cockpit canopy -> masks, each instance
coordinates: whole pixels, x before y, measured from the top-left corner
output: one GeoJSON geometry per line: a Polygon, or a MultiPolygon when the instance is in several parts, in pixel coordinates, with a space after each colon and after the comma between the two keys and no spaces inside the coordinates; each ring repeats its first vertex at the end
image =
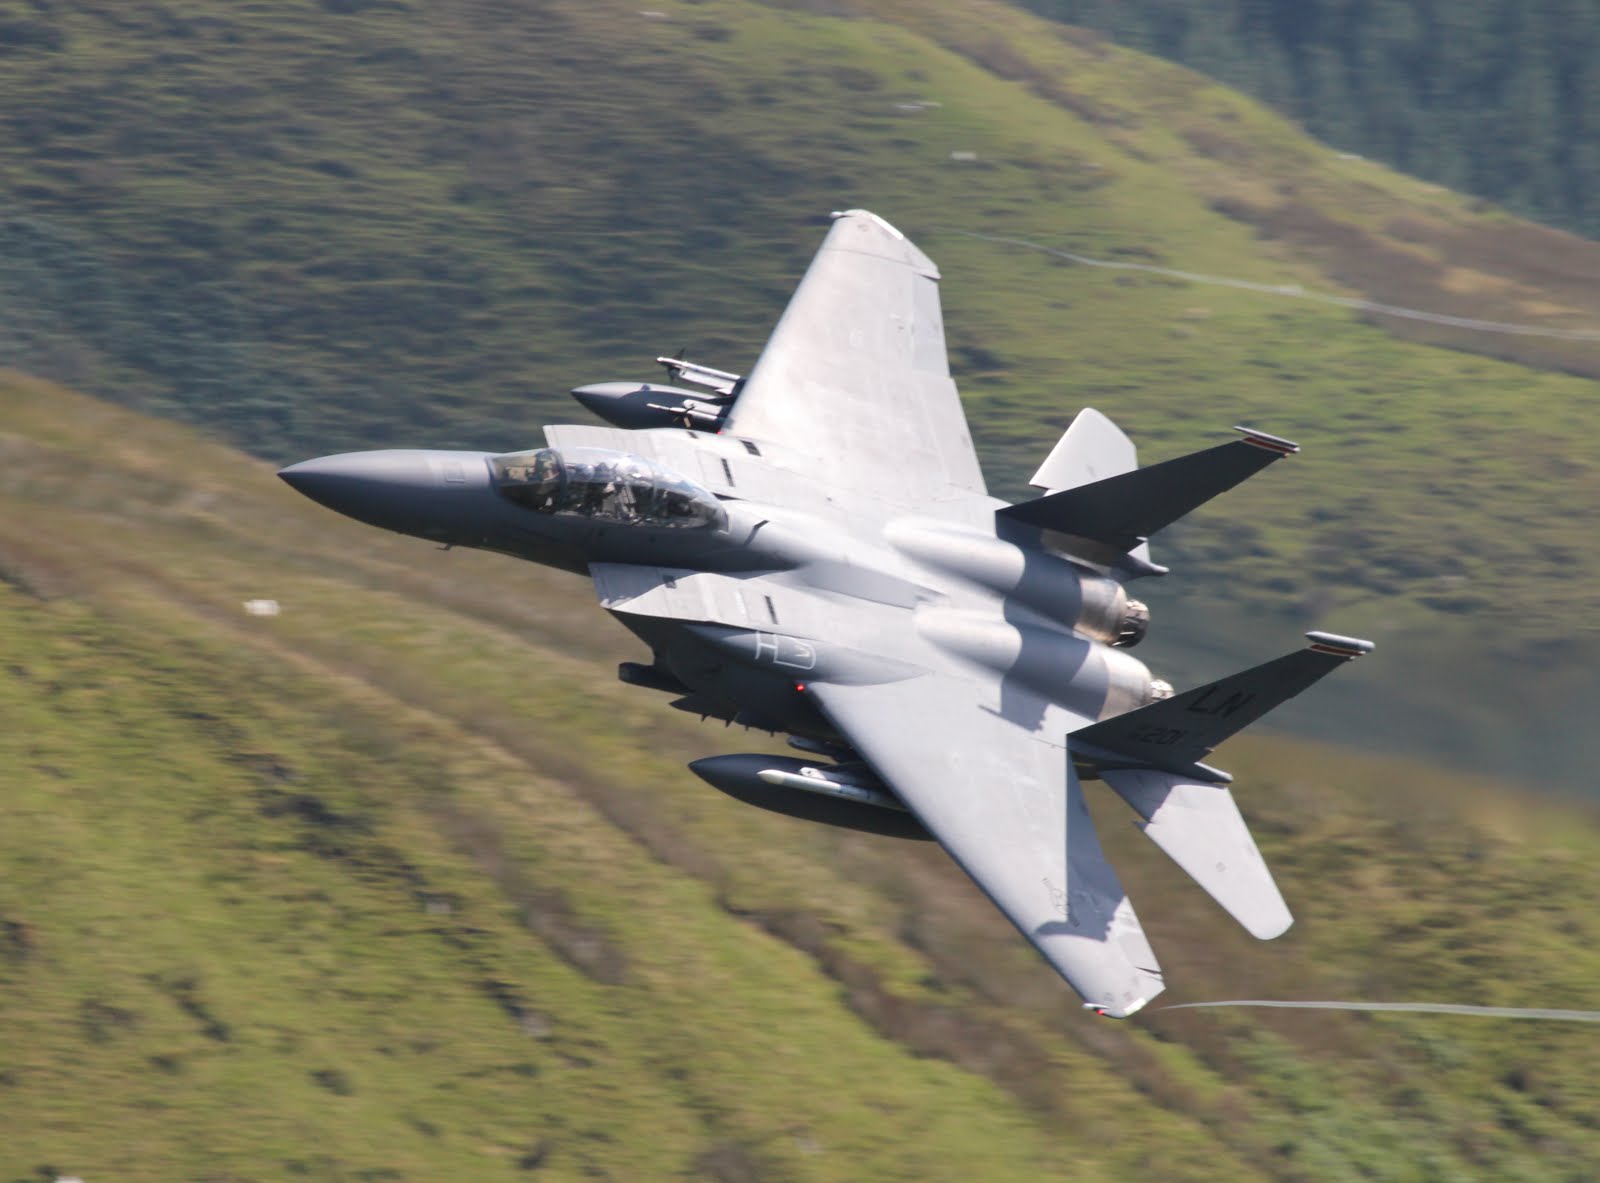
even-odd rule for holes
{"type": "Polygon", "coordinates": [[[727,514],[715,497],[704,489],[640,456],[602,449],[577,447],[561,449],[548,448],[502,455],[490,459],[495,488],[504,498],[540,513],[583,516],[607,524],[651,526],[661,528],[697,528],[723,525],[727,514]]]}

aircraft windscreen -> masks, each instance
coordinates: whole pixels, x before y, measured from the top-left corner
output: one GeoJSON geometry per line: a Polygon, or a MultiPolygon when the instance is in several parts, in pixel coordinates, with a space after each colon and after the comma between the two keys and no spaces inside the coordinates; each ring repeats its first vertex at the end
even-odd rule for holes
{"type": "Polygon", "coordinates": [[[673,528],[695,528],[722,524],[726,515],[719,502],[706,490],[636,455],[593,448],[546,449],[495,456],[490,462],[496,488],[501,495],[521,506],[543,513],[584,516],[598,522],[673,528]]]}

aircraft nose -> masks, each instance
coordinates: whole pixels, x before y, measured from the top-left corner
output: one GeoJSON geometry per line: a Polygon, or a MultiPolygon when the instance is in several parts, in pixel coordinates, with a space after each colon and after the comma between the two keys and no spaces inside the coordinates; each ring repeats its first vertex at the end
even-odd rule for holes
{"type": "Polygon", "coordinates": [[[488,481],[478,454],[438,453],[422,450],[382,450],[331,455],[301,462],[282,469],[277,475],[295,490],[334,511],[375,526],[424,537],[443,538],[449,535],[461,508],[450,492],[481,489],[488,481]]]}
{"type": "MultiPolygon", "coordinates": [[[[337,499],[341,488],[350,486],[358,476],[359,465],[350,463],[352,456],[339,455],[309,459],[280,469],[277,475],[298,492],[324,505],[337,499]]],[[[356,458],[362,454],[353,454],[356,458]]]]}
{"type": "Polygon", "coordinates": [[[386,450],[333,455],[307,460],[280,470],[279,477],[298,491],[316,501],[349,516],[363,517],[366,510],[387,508],[394,498],[431,489],[435,480],[425,452],[386,450]]]}

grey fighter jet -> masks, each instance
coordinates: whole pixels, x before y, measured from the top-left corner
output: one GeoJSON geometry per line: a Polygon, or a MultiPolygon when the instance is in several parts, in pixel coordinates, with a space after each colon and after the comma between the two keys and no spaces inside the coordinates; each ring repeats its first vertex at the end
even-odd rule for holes
{"type": "Polygon", "coordinates": [[[508,454],[419,450],[370,451],[311,459],[279,473],[299,492],[362,522],[446,544],[483,548],[590,576],[600,603],[651,649],[652,661],[621,666],[622,681],[668,693],[680,709],[788,736],[799,757],[757,754],[711,757],[690,765],[701,778],[738,799],[799,818],[938,842],[1096,1013],[1128,1017],[1164,989],[1161,969],[1087,813],[1081,781],[1098,777],[1135,810],[1147,835],[1257,938],[1278,937],[1293,920],[1234,803],[1227,774],[1202,763],[1217,744],[1345,662],[1372,649],[1369,642],[1319,632],[1290,655],[1177,695],[1127,651],[1145,634],[1149,614],[1124,585],[1166,571],[1150,558],[1149,536],[1298,448],[1254,429],[1222,444],[1141,469],[1130,439],[1094,409],[1080,412],[1031,480],[1043,495],[1013,506],[988,496],[947,363],[935,264],[887,221],[860,209],[839,215],[752,371],[746,377],[663,357],[674,385],[604,382],[573,393],[613,426],[547,426],[545,447],[508,454]]]}

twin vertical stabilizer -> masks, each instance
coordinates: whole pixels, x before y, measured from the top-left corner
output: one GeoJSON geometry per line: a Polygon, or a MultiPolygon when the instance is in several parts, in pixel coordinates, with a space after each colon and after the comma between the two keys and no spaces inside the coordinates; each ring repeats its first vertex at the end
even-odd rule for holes
{"type": "Polygon", "coordinates": [[[1049,494],[1086,485],[1134,470],[1138,467],[1136,447],[1131,440],[1113,421],[1093,408],[1086,408],[1079,412],[1030,481],[1030,485],[1049,494]]]}
{"type": "Polygon", "coordinates": [[[1128,567],[1144,575],[1163,571],[1150,565],[1146,545],[1150,536],[1283,457],[1300,450],[1292,442],[1248,428],[1239,428],[1242,439],[1138,469],[1133,444],[1109,419],[1088,408],[1079,414],[1035,475],[1033,485],[1053,490],[1044,496],[997,511],[999,518],[1042,528],[1059,537],[1061,548],[1091,561],[1128,567]]]}

